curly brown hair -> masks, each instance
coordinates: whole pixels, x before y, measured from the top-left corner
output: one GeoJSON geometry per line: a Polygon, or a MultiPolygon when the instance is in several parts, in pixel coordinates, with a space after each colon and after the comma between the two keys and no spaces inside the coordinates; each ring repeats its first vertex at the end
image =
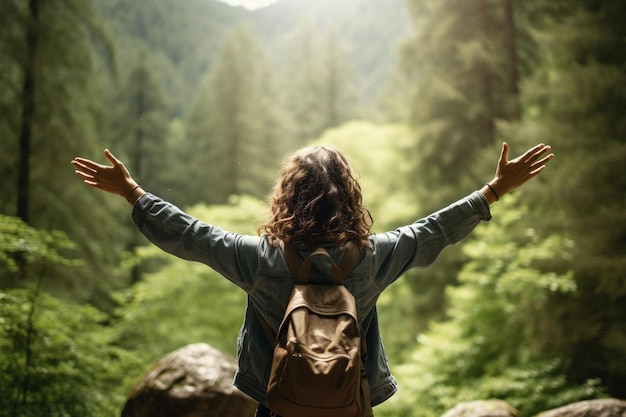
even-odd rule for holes
{"type": "Polygon", "coordinates": [[[334,242],[340,248],[350,241],[361,247],[369,246],[368,239],[373,222],[371,215],[362,203],[361,188],[347,160],[336,148],[329,146],[316,146],[303,148],[288,156],[284,162],[271,194],[268,198],[271,212],[269,221],[258,228],[260,233],[265,233],[270,244],[277,247],[282,241],[300,248],[311,248],[322,243],[334,242]]]}

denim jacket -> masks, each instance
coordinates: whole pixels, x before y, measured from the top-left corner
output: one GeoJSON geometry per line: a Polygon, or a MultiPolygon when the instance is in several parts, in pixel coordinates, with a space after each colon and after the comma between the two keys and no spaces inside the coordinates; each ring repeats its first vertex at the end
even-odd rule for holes
{"type": "MultiPolygon", "coordinates": [[[[233,385],[260,403],[266,405],[266,389],[271,366],[273,348],[259,320],[260,316],[276,333],[294,285],[280,249],[270,245],[265,237],[244,235],[227,231],[191,217],[173,205],[150,194],[144,194],[135,204],[132,215],[135,225],[150,241],[165,251],[183,259],[201,262],[218,272],[247,293],[247,307],[237,342],[238,369],[233,385]]],[[[390,371],[379,328],[376,303],[381,293],[407,270],[414,267],[426,267],[432,263],[445,246],[455,243],[466,237],[482,220],[489,220],[491,216],[486,198],[478,191],[429,216],[395,230],[370,236],[370,247],[362,251],[360,260],[344,284],[355,296],[359,321],[367,342],[366,365],[373,406],[383,402],[397,391],[397,384],[390,371]]],[[[321,261],[311,269],[311,278],[321,277],[329,266],[321,261]]],[[[342,259],[343,251],[331,245],[326,248],[337,263],[342,259]]]]}

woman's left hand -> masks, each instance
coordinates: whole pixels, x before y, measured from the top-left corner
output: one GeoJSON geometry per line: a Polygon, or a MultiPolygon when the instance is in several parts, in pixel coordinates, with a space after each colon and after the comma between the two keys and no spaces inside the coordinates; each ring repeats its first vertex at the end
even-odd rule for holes
{"type": "Polygon", "coordinates": [[[554,158],[550,145],[539,144],[529,149],[521,155],[511,160],[508,159],[508,145],[505,141],[503,144],[501,153],[494,178],[481,190],[487,198],[489,203],[497,200],[505,194],[514,189],[522,185],[543,171],[547,163],[554,158]]]}

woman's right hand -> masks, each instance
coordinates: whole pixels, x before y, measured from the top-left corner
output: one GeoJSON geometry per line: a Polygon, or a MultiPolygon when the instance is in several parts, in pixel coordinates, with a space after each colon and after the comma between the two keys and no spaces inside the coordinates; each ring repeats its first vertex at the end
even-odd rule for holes
{"type": "Polygon", "coordinates": [[[77,157],[71,162],[76,168],[75,173],[82,178],[84,183],[89,186],[111,193],[120,195],[132,204],[143,192],[137,183],[131,176],[129,172],[121,161],[114,156],[107,148],[103,153],[112,165],[103,165],[82,157],[77,157]]]}

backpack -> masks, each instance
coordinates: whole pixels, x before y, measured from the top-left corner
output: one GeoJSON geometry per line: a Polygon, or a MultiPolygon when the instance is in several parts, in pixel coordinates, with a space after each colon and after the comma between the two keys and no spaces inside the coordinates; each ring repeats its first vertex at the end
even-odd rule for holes
{"type": "Polygon", "coordinates": [[[271,371],[267,389],[268,407],[275,413],[284,417],[371,417],[370,395],[365,364],[366,344],[359,328],[355,298],[342,283],[354,267],[360,256],[360,249],[350,242],[338,267],[324,248],[318,248],[302,262],[293,247],[283,246],[283,254],[295,284],[281,324],[275,338],[271,335],[270,339],[275,345],[271,371]],[[328,259],[332,273],[332,283],[316,284],[308,282],[313,258],[320,256],[328,259]]]}

